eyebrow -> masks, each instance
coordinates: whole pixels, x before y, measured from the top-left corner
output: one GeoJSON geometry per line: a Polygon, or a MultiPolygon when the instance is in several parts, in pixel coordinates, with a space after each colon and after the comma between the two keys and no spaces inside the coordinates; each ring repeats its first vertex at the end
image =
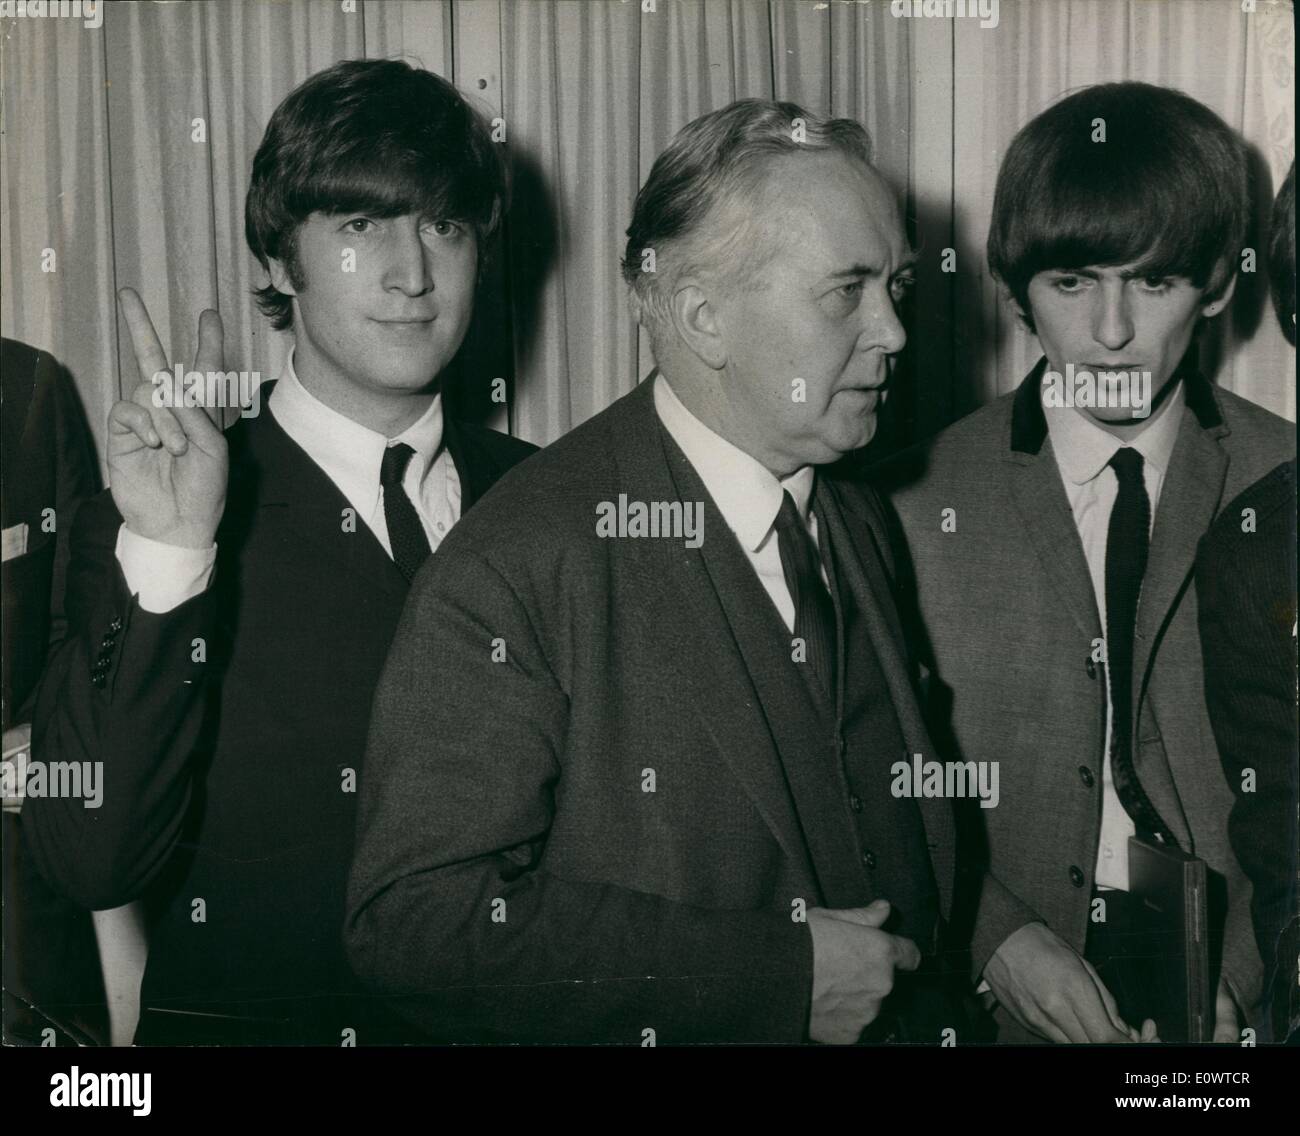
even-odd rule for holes
{"type": "MultiPolygon", "coordinates": [[[[1148,268],[1144,270],[1141,267],[1120,273],[1122,279],[1127,280],[1152,277],[1171,277],[1180,276],[1178,272],[1161,271],[1157,268],[1148,268]]],[[[1093,279],[1098,279],[1101,273],[1092,268],[1063,268],[1059,267],[1047,270],[1059,274],[1081,276],[1093,279]]]]}
{"type": "MultiPolygon", "coordinates": [[[[830,280],[853,278],[872,278],[881,275],[881,269],[877,266],[870,266],[860,263],[856,263],[846,268],[827,274],[823,279],[830,280]]],[[[904,259],[894,271],[893,275],[913,269],[918,261],[915,252],[909,252],[904,259]]]]}

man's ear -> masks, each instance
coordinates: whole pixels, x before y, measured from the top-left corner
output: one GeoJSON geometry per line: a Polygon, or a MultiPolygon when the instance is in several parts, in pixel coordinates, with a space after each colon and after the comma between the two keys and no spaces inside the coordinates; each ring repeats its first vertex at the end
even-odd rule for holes
{"type": "Polygon", "coordinates": [[[1215,299],[1202,307],[1201,316],[1208,318],[1215,316],[1226,309],[1230,302],[1235,290],[1237,276],[1235,272],[1230,272],[1226,283],[1215,299]]]}
{"type": "Polygon", "coordinates": [[[298,292],[291,280],[290,275],[284,262],[273,258],[268,258],[268,273],[271,285],[280,293],[290,296],[297,296],[298,292]]]}
{"type": "Polygon", "coordinates": [[[1036,334],[1036,329],[1033,321],[1031,312],[1021,305],[1007,285],[999,280],[998,287],[1002,298],[1023,328],[1031,334],[1036,334]]]}
{"type": "Polygon", "coordinates": [[[726,365],[727,353],[717,310],[704,287],[697,280],[687,279],[679,283],[670,300],[670,310],[674,328],[687,347],[711,370],[720,370],[726,365]]]}

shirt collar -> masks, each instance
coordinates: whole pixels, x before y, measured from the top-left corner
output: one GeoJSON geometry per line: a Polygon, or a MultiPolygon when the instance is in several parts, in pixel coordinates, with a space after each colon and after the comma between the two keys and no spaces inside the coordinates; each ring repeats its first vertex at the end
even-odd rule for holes
{"type": "MultiPolygon", "coordinates": [[[[1048,430],[1055,456],[1064,478],[1073,484],[1082,485],[1094,479],[1107,465],[1117,450],[1126,445],[1123,441],[1099,427],[1086,415],[1071,407],[1052,407],[1045,410],[1048,430]]],[[[1178,380],[1175,388],[1157,411],[1155,421],[1131,442],[1131,446],[1141,454],[1145,463],[1154,467],[1162,476],[1167,470],[1177,438],[1185,402],[1184,383],[1178,380]]]]}
{"type": "Polygon", "coordinates": [[[419,471],[415,484],[422,482],[442,446],[443,416],[440,393],[436,395],[427,411],[417,421],[393,439],[360,424],[324,404],[303,386],[294,369],[294,353],[292,347],[268,405],[280,426],[331,479],[347,499],[366,519],[373,515],[378,506],[380,490],[380,469],[386,447],[400,441],[415,450],[409,465],[419,471]]]}
{"type": "Polygon", "coordinates": [[[815,467],[807,466],[779,480],[759,462],[705,425],[684,406],[661,373],[654,378],[654,397],[656,410],[663,424],[697,472],[728,526],[749,553],[757,552],[768,538],[781,506],[784,491],[790,492],[800,516],[807,525],[815,475],[815,467]]]}

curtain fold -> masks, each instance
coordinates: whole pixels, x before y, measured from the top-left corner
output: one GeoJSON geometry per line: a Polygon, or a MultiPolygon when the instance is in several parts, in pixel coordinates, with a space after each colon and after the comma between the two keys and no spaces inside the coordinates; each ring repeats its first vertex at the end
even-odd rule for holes
{"type": "MultiPolygon", "coordinates": [[[[508,416],[474,398],[468,404],[535,443],[552,441],[633,387],[651,365],[646,345],[629,315],[618,266],[635,194],[656,156],[686,121],[739,97],[774,97],[861,121],[873,136],[878,164],[904,201],[922,261],[896,444],[930,432],[1014,386],[1038,353],[989,280],[983,254],[998,163],[1017,128],[1060,95],[1088,83],[1131,78],[1175,86],[1207,103],[1250,141],[1261,206],[1269,200],[1294,155],[1294,35],[1290,5],[1260,2],[1250,14],[1235,0],[1001,0],[997,28],[981,29],[977,19],[899,19],[884,0],[856,3],[768,0],[412,0],[197,0],[182,5],[110,1],[97,30],[70,19],[5,19],[0,44],[3,127],[0,181],[0,316],[5,334],[53,352],[74,374],[100,443],[110,402],[137,381],[126,332],[117,322],[114,290],[128,284],[141,291],[169,351],[190,362],[199,310],[213,305],[224,318],[228,366],[274,377],[289,346],[255,311],[250,292],[264,281],[243,242],[243,205],[253,153],[274,105],[303,78],[341,58],[402,55],[444,75],[503,119],[516,196],[478,321],[459,362],[460,380],[475,393],[504,376],[513,394],[508,416]],[[955,273],[939,266],[948,247],[956,253],[955,273]]],[[[1262,246],[1255,279],[1242,279],[1242,302],[1206,336],[1204,356],[1218,383],[1294,420],[1294,355],[1267,306],[1262,246]]]]}

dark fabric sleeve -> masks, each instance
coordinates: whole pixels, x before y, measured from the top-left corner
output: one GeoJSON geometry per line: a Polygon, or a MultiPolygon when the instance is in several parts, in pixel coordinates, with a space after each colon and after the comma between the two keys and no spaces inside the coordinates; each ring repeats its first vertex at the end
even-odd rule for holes
{"type": "Polygon", "coordinates": [[[99,474],[94,448],[76,388],[69,374],[52,356],[7,339],[3,342],[5,435],[3,512],[6,526],[21,522],[29,526],[27,553],[5,563],[5,726],[31,722],[37,685],[49,646],[65,635],[64,593],[72,524],[79,505],[99,490],[99,474]]]}
{"type": "Polygon", "coordinates": [[[71,554],[71,534],[76,514],[82,503],[100,491],[100,474],[93,441],[79,396],[70,375],[60,366],[52,377],[50,395],[53,413],[57,459],[55,508],[59,519],[51,590],[50,645],[60,642],[66,634],[65,596],[67,572],[71,554]]]}
{"type": "Polygon", "coordinates": [[[563,817],[563,761],[588,770],[606,755],[574,752],[565,744],[570,705],[548,666],[524,606],[506,580],[480,557],[445,544],[433,563],[417,578],[377,691],[360,797],[358,837],[349,894],[346,942],[357,974],[433,1037],[450,1041],[497,1040],[640,1043],[648,1027],[660,1042],[713,1040],[800,1041],[806,1037],[812,978],[811,935],[782,912],[707,909],[605,883],[560,879],[544,868],[545,841],[558,816],[569,825],[591,824],[593,840],[608,840],[598,817],[563,817]],[[493,639],[504,640],[508,661],[492,661],[493,639]]]}
{"type": "Polygon", "coordinates": [[[980,877],[980,890],[971,942],[971,980],[979,982],[989,961],[1003,942],[1019,929],[1033,922],[1047,922],[990,872],[986,871],[980,877]]]}
{"type": "MultiPolygon", "coordinates": [[[[1229,507],[1201,544],[1196,567],[1198,615],[1204,661],[1206,701],[1224,772],[1236,798],[1228,821],[1231,846],[1253,887],[1251,910],[1258,945],[1267,972],[1279,965],[1278,944],[1287,923],[1297,915],[1297,718],[1295,618],[1296,609],[1294,464],[1276,471],[1229,507]],[[1256,505],[1255,532],[1242,532],[1241,507],[1256,505]],[[1246,791],[1246,772],[1253,771],[1254,791],[1246,791]]],[[[1294,959],[1280,964],[1294,976],[1294,959]]]]}
{"type": "Polygon", "coordinates": [[[49,883],[79,905],[93,909],[113,908],[138,897],[164,866],[179,837],[191,795],[194,761],[204,727],[209,663],[194,663],[195,639],[204,638],[210,661],[213,652],[216,602],[212,589],[163,615],[144,612],[129,592],[114,553],[120,517],[107,491],[83,505],[73,527],[67,593],[68,633],[52,654],[38,692],[33,728],[33,755],[45,762],[100,762],[101,801],[95,808],[82,798],[27,797],[23,811],[24,828],[36,866],[49,883]]]}

